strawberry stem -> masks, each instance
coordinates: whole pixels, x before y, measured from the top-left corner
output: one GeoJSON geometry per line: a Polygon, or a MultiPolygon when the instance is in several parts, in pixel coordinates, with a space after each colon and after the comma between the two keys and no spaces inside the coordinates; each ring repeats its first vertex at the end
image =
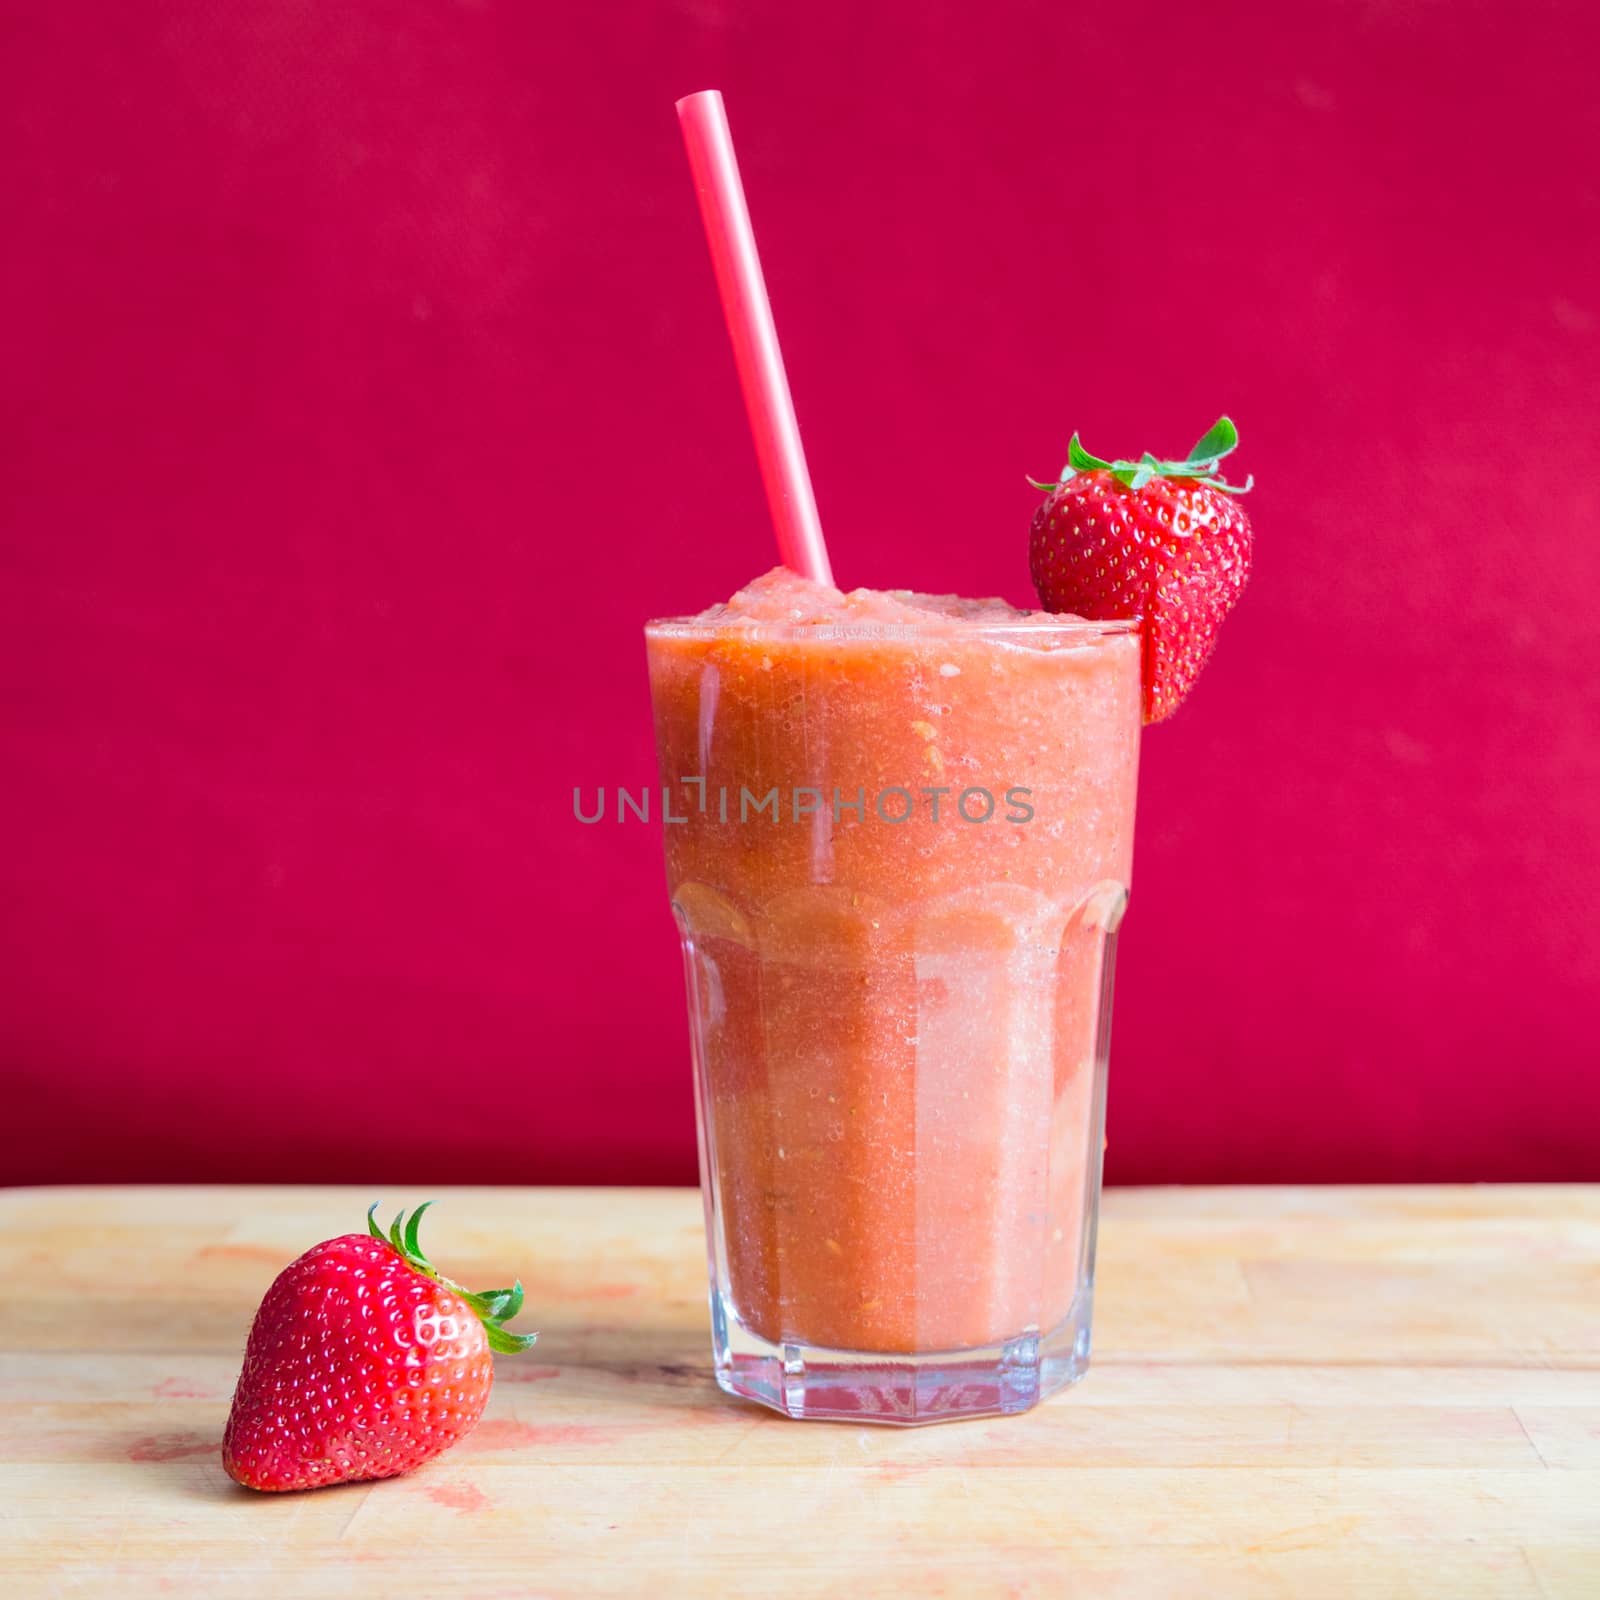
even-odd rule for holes
{"type": "Polygon", "coordinates": [[[1232,420],[1224,415],[1206,432],[1183,461],[1162,460],[1147,451],[1136,461],[1120,459],[1108,461],[1093,455],[1084,448],[1076,431],[1069,442],[1068,461],[1056,483],[1041,483],[1028,478],[1030,485],[1044,493],[1052,493],[1081,472],[1107,471],[1128,490],[1137,492],[1156,477],[1191,479],[1219,491],[1235,495],[1247,493],[1253,486],[1253,475],[1240,486],[1228,482],[1217,473],[1217,465],[1238,446],[1238,432],[1232,420]]]}
{"type": "Polygon", "coordinates": [[[490,1349],[503,1354],[517,1353],[533,1346],[538,1334],[517,1334],[505,1329],[501,1324],[517,1315],[524,1303],[524,1292],[520,1280],[509,1288],[472,1292],[442,1274],[421,1250],[418,1235],[421,1217],[433,1202],[425,1202],[414,1211],[407,1222],[404,1209],[398,1214],[386,1235],[376,1220],[377,1202],[368,1210],[368,1233],[397,1252],[411,1269],[438,1282],[459,1296],[482,1322],[490,1349]]]}

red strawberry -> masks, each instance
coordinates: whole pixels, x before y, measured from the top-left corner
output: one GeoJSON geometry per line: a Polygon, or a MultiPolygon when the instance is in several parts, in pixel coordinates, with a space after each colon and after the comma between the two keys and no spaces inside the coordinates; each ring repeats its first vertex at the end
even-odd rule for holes
{"type": "Polygon", "coordinates": [[[1182,462],[1160,461],[1147,452],[1140,460],[1107,462],[1086,453],[1074,433],[1060,484],[1035,484],[1049,495],[1031,521],[1030,571],[1043,608],[1099,620],[1141,618],[1144,661],[1144,720],[1148,725],[1168,717],[1185,698],[1214,649],[1220,624],[1245,588],[1253,537],[1247,517],[1234,498],[1253,485],[1231,486],[1217,474],[1218,463],[1238,445],[1234,423],[1223,416],[1182,462]]]}
{"type": "Polygon", "coordinates": [[[500,1325],[522,1307],[522,1286],[474,1295],[441,1276],[421,1252],[416,1238],[424,1204],[401,1231],[405,1213],[396,1217],[387,1242],[369,1210],[367,1234],[349,1234],[317,1245],[288,1266],[268,1289],[252,1327],[222,1446],[224,1468],[239,1484],[263,1491],[294,1490],[402,1474],[445,1450],[470,1431],[482,1415],[493,1383],[492,1350],[509,1353],[529,1347],[537,1336],[510,1334],[500,1325]]]}

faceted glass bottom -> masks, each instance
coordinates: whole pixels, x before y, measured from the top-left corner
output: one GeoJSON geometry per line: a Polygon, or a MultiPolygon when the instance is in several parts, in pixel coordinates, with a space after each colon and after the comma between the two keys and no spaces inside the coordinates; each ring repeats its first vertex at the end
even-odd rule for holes
{"type": "Polygon", "coordinates": [[[1089,1366],[1092,1287],[1084,1285],[1068,1318],[1044,1335],[1027,1331],[1004,1343],[984,1348],[905,1355],[825,1349],[792,1343],[775,1345],[744,1327],[721,1295],[712,1296],[712,1313],[716,1378],[724,1392],[762,1404],[790,1418],[906,1426],[1022,1412],[1081,1378],[1089,1366]]]}

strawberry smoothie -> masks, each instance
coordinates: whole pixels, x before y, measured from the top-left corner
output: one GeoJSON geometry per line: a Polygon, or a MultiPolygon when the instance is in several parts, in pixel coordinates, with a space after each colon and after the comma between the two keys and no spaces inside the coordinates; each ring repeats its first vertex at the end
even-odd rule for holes
{"type": "Polygon", "coordinates": [[[779,568],[698,617],[652,623],[647,630],[670,890],[685,952],[709,1236],[717,1365],[722,1386],[796,1415],[905,1421],[1023,1409],[1086,1365],[1113,943],[1130,879],[1141,696],[1139,636],[1134,625],[1018,611],[1003,602],[832,589],[779,568]]]}

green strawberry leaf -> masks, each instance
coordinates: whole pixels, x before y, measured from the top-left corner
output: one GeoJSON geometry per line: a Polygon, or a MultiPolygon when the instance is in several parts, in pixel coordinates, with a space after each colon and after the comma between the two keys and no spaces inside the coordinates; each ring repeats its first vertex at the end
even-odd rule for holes
{"type": "Polygon", "coordinates": [[[1068,458],[1070,466],[1077,471],[1107,470],[1113,467],[1111,463],[1089,454],[1082,446],[1078,435],[1075,431],[1070,440],[1068,458]]]}
{"type": "Polygon", "coordinates": [[[1238,443],[1237,429],[1229,417],[1224,414],[1194,446],[1187,459],[1188,464],[1214,463],[1233,451],[1238,443]]]}
{"type": "Polygon", "coordinates": [[[1250,492],[1254,484],[1253,474],[1249,474],[1242,485],[1235,485],[1213,476],[1206,476],[1200,480],[1209,487],[1223,493],[1234,495],[1240,495],[1250,492]]]}
{"type": "Polygon", "coordinates": [[[1042,483],[1028,477],[1029,485],[1043,493],[1053,493],[1080,472],[1106,471],[1129,492],[1139,492],[1155,478],[1192,479],[1219,492],[1234,495],[1248,493],[1253,486],[1253,476],[1240,485],[1231,484],[1217,474],[1217,464],[1238,446],[1238,432],[1230,417],[1224,415],[1206,432],[1183,461],[1160,460],[1147,450],[1137,461],[1118,459],[1110,462],[1093,455],[1082,446],[1079,435],[1074,431],[1069,446],[1069,458],[1057,483],[1042,483]]]}
{"type": "Polygon", "coordinates": [[[421,1218],[433,1202],[424,1203],[413,1212],[404,1232],[405,1250],[406,1255],[419,1261],[431,1270],[431,1264],[421,1249],[418,1240],[418,1234],[421,1218]]]}
{"type": "Polygon", "coordinates": [[[504,1321],[517,1314],[521,1307],[522,1301],[520,1286],[514,1289],[463,1294],[463,1299],[483,1321],[504,1321]]]}
{"type": "Polygon", "coordinates": [[[509,1332],[494,1322],[487,1322],[485,1326],[485,1333],[491,1349],[497,1353],[506,1354],[517,1354],[529,1348],[537,1341],[538,1334],[516,1334],[509,1332]]]}
{"type": "Polygon", "coordinates": [[[412,1213],[408,1222],[404,1209],[398,1214],[386,1235],[376,1220],[377,1203],[367,1213],[368,1233],[397,1251],[412,1270],[435,1281],[458,1295],[483,1324],[489,1345],[496,1353],[511,1354],[527,1349],[535,1342],[537,1334],[513,1334],[501,1326],[502,1322],[517,1315],[524,1305],[524,1291],[520,1280],[508,1287],[474,1293],[440,1273],[422,1251],[419,1240],[420,1220],[432,1202],[425,1202],[412,1213]]]}
{"type": "Polygon", "coordinates": [[[481,1296],[491,1308],[491,1315],[498,1321],[507,1320],[517,1315],[524,1303],[524,1291],[520,1281],[507,1289],[500,1289],[481,1292],[481,1296]]]}
{"type": "MultiPolygon", "coordinates": [[[[1137,461],[1118,459],[1110,462],[1090,454],[1082,445],[1079,435],[1075,431],[1069,445],[1069,461],[1062,474],[1062,483],[1068,480],[1077,472],[1106,471],[1126,489],[1137,493],[1157,476],[1165,478],[1190,478],[1225,493],[1242,495],[1253,486],[1253,479],[1248,479],[1244,485],[1231,485],[1216,473],[1217,464],[1238,446],[1238,432],[1230,417],[1223,415],[1195,445],[1184,461],[1161,460],[1146,450],[1137,461]]],[[[1041,492],[1050,493],[1061,487],[1061,483],[1043,484],[1029,478],[1030,484],[1041,492]]]]}

